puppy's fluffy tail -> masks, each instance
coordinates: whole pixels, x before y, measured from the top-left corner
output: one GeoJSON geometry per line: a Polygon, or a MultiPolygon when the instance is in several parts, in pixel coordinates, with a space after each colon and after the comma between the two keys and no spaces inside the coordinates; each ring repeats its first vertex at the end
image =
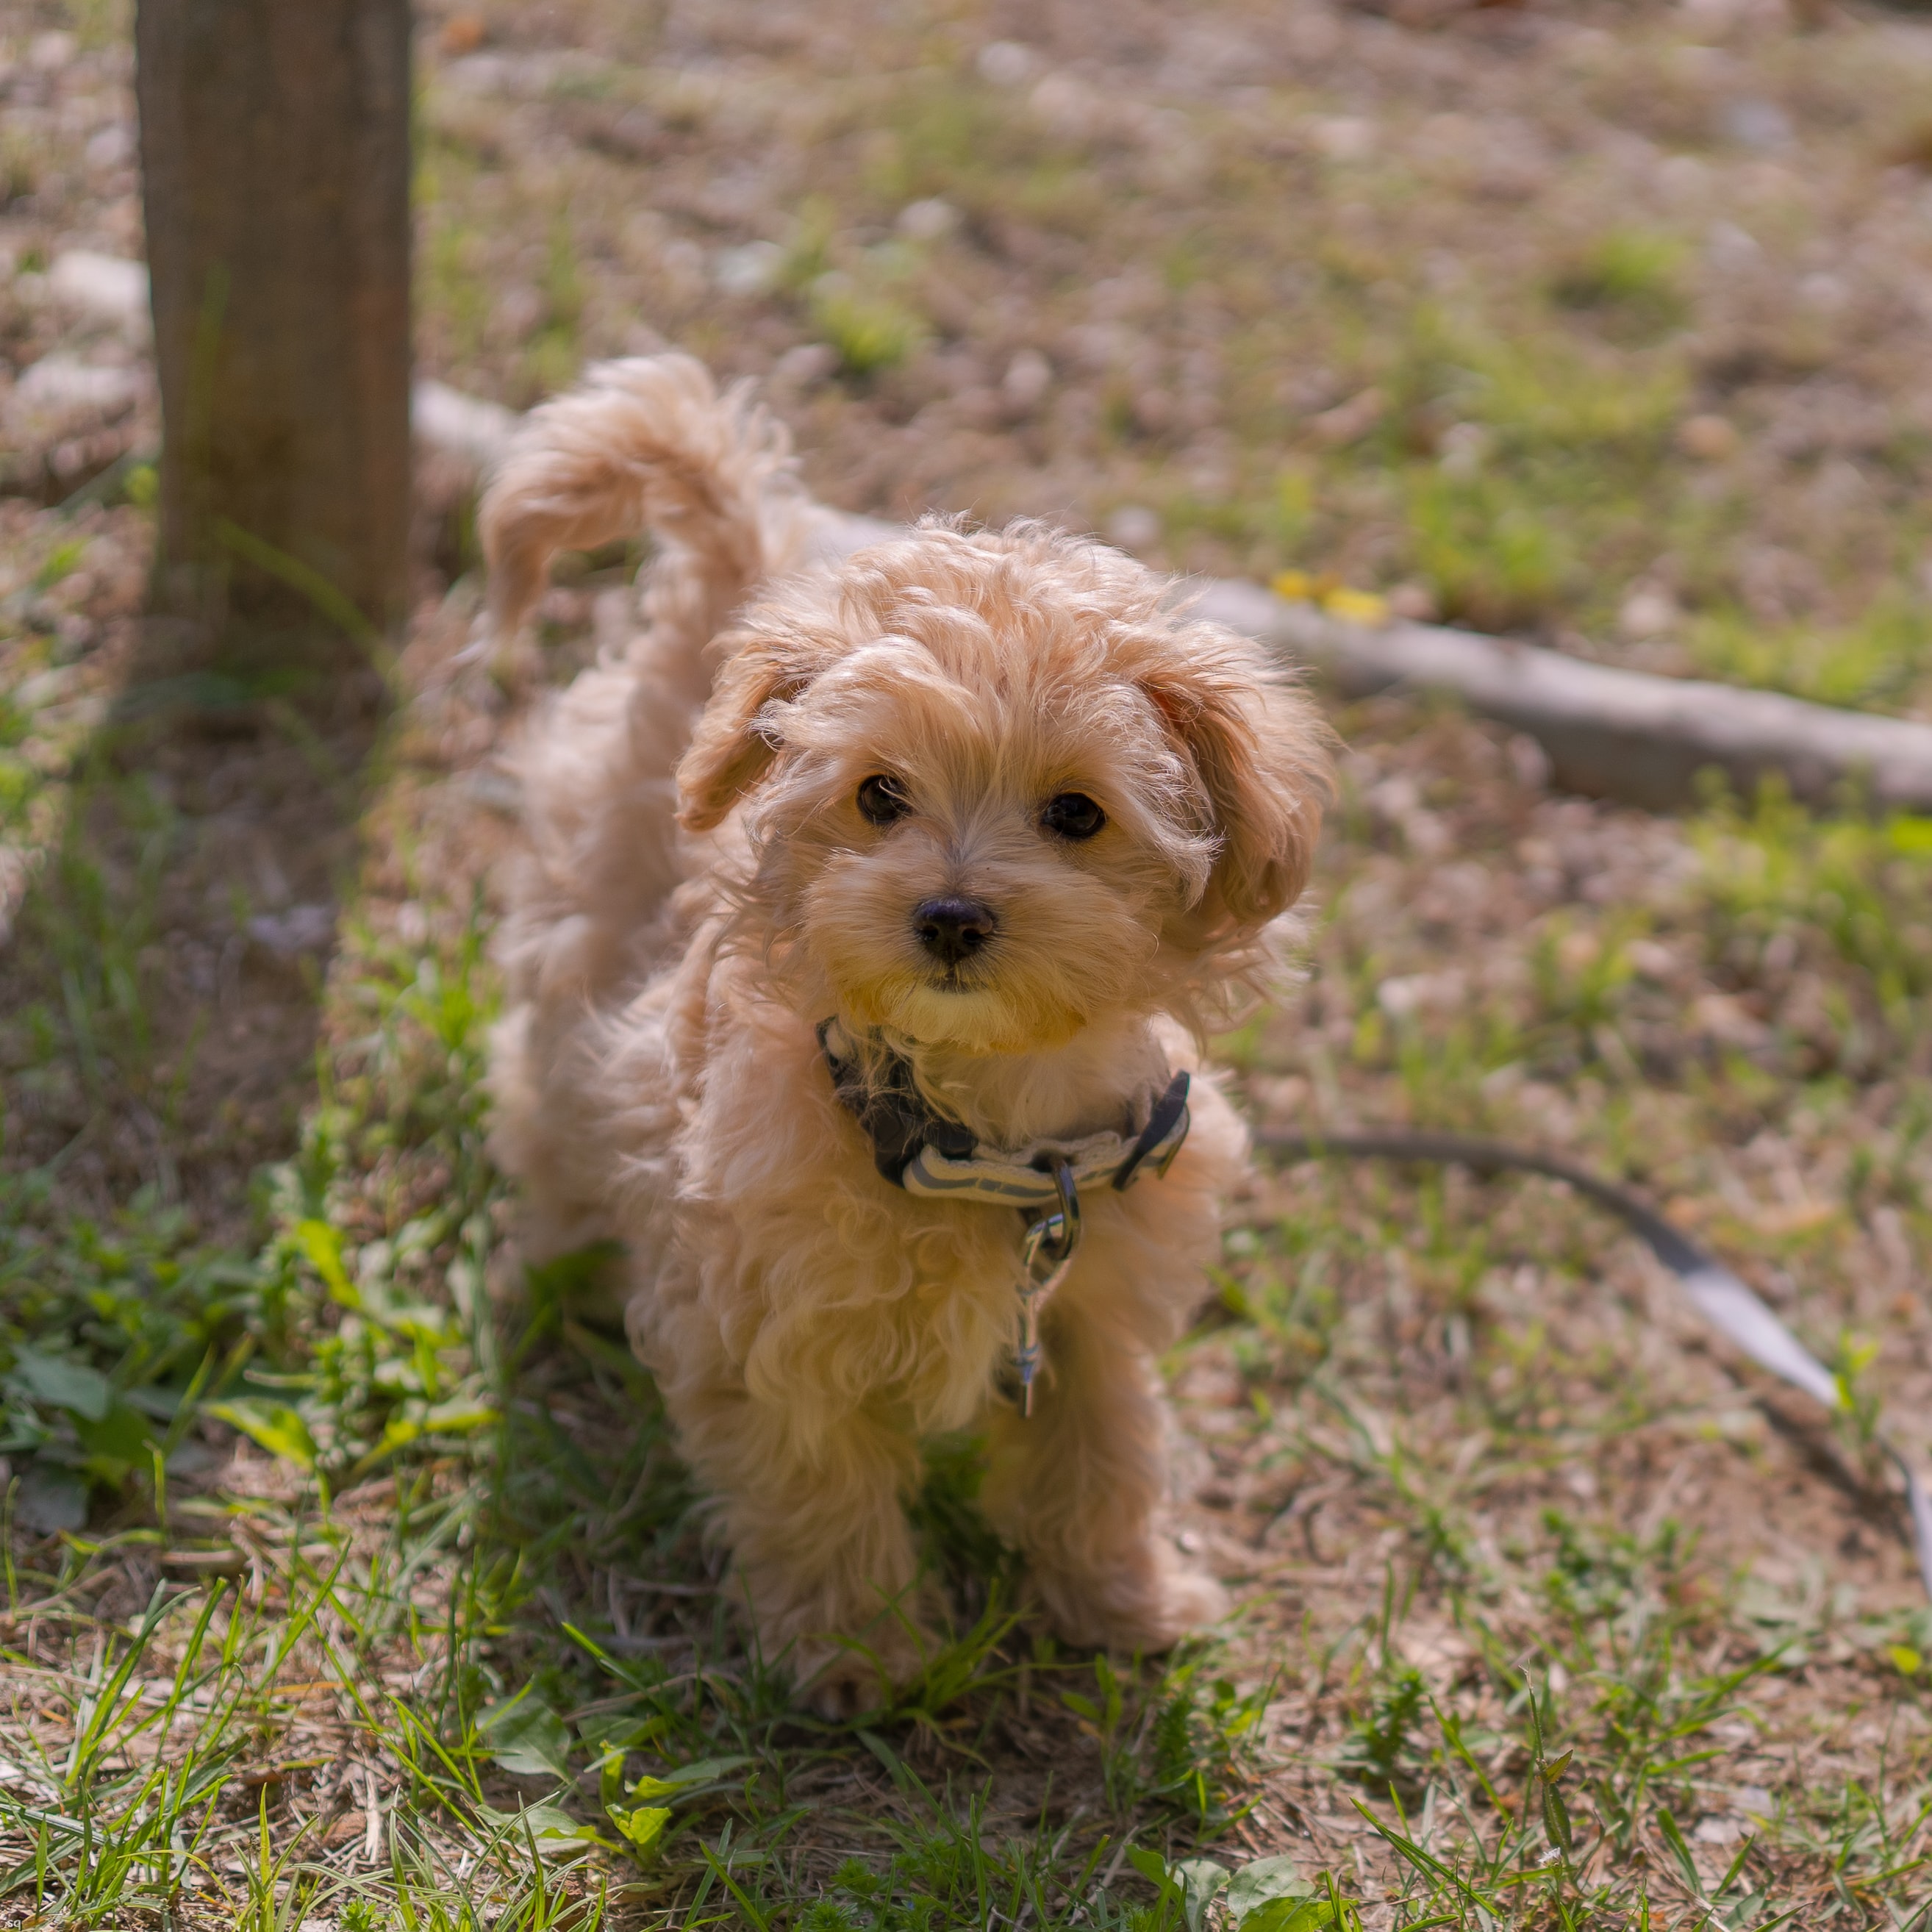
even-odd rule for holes
{"type": "Polygon", "coordinates": [[[508,994],[491,1054],[496,1156],[522,1180],[531,1216],[524,1238],[532,1254],[559,1253],[610,1225],[607,1209],[622,1138],[596,1105],[603,1046],[596,1016],[634,990],[670,940],[665,909],[680,877],[674,772],[710,682],[710,644],[760,581],[792,567],[803,547],[812,508],[793,477],[785,434],[738,388],[721,396],[703,365],[687,356],[669,355],[608,362],[591,369],[579,386],[530,413],[487,490],[478,518],[490,584],[481,645],[507,644],[542,590],[554,554],[650,532],[659,545],[644,597],[644,622],[622,659],[592,667],[535,712],[516,748],[526,842],[508,874],[506,909],[497,934],[508,994]]]}
{"type": "Polygon", "coordinates": [[[647,593],[646,614],[653,628],[673,628],[700,650],[760,580],[793,562],[805,513],[784,431],[738,386],[721,397],[704,365],[687,356],[668,354],[596,364],[574,389],[532,410],[488,488],[478,521],[489,574],[488,632],[500,642],[511,638],[543,588],[551,557],[561,548],[589,548],[649,530],[664,550],[647,593]]]}

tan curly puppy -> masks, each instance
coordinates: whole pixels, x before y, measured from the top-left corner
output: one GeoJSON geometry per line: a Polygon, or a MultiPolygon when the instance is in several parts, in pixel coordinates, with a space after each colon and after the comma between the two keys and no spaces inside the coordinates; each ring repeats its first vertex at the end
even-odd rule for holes
{"type": "Polygon", "coordinates": [[[824,1708],[861,1708],[915,1672],[928,1642],[905,1507],[925,1436],[966,1427],[991,1436],[983,1504],[1068,1639],[1125,1648],[1162,1646],[1220,1612],[1222,1595],[1160,1533],[1166,1421],[1154,1363],[1199,1299],[1222,1195],[1244,1172],[1244,1129],[1196,1059],[1202,1024],[1239,1002],[1270,957],[1267,933],[1305,884],[1328,778],[1325,730],[1260,646],[1186,614],[1171,584],[1109,548],[1026,524],[994,535],[931,521],[841,561],[813,561],[823,518],[792,480],[782,432],[686,357],[608,363],[528,419],[482,512],[496,634],[508,635],[541,589],[553,553],[650,530],[660,546],[634,644],[578,680],[534,724],[520,752],[530,849],[512,884],[503,944],[511,991],[495,1048],[496,1151],[524,1186],[532,1258],[613,1234],[625,1244],[629,1328],[715,1510],[766,1654],[787,1654],[824,1708]],[[1022,1312],[1023,1288],[1040,1310],[1037,1378],[1022,1312]]]}

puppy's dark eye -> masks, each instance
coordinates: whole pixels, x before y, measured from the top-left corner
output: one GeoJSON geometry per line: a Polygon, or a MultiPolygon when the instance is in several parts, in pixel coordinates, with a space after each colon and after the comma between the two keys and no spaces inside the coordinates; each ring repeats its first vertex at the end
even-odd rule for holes
{"type": "Polygon", "coordinates": [[[862,815],[874,825],[884,826],[896,822],[910,809],[910,803],[898,781],[889,775],[874,774],[862,780],[857,790],[856,801],[862,815]]]}
{"type": "Polygon", "coordinates": [[[1046,830],[1069,840],[1083,841],[1093,838],[1106,823],[1106,814],[1092,798],[1076,791],[1056,795],[1048,802],[1042,813],[1041,823],[1046,830]]]}

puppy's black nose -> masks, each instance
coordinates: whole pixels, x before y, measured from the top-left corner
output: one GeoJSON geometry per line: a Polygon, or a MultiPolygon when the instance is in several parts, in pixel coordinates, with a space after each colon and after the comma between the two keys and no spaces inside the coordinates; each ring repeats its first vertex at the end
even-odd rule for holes
{"type": "Polygon", "coordinates": [[[914,926],[927,952],[949,967],[957,965],[980,950],[995,931],[995,920],[992,909],[981,902],[956,896],[928,899],[914,909],[914,926]]]}

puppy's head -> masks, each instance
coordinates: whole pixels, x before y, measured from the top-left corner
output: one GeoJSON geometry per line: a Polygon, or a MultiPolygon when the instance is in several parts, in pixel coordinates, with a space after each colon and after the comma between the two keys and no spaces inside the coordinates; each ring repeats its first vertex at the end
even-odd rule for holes
{"type": "Polygon", "coordinates": [[[1032,526],[974,535],[931,522],[820,578],[802,580],[746,614],[678,776],[686,826],[705,831],[742,810],[752,868],[740,890],[746,909],[800,1000],[924,1044],[1014,1053],[1063,1042],[1098,1018],[1189,1002],[1246,964],[1256,934],[1292,902],[1305,883],[1328,779],[1324,732],[1310,707],[1256,644],[1168,609],[1166,582],[1112,550],[1032,526]]]}

